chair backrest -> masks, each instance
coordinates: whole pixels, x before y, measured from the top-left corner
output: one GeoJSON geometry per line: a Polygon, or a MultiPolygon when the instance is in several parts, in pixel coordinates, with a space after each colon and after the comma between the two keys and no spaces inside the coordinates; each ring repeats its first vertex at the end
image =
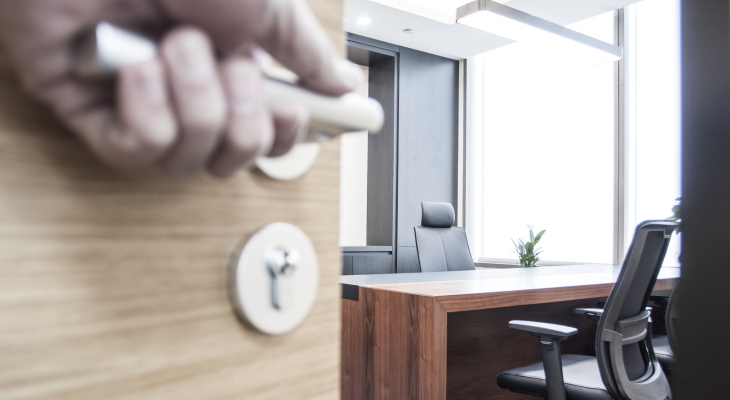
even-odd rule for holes
{"type": "Polygon", "coordinates": [[[662,400],[672,398],[668,382],[655,356],[651,343],[651,325],[650,312],[645,309],[662,265],[672,233],[678,225],[675,221],[661,221],[645,221],[637,226],[633,242],[629,250],[617,280],[607,300],[603,314],[598,324],[596,343],[596,350],[600,372],[604,383],[609,392],[617,399],[653,399],[662,400]]]}
{"type": "Polygon", "coordinates": [[[421,272],[430,272],[464,270],[471,270],[475,269],[464,228],[454,227],[455,215],[453,207],[450,203],[432,202],[422,202],[422,226],[414,228],[415,234],[417,251],[421,272]]]}
{"type": "Polygon", "coordinates": [[[665,317],[665,323],[669,345],[673,352],[676,354],[678,346],[677,343],[677,328],[676,328],[678,316],[677,300],[680,295],[680,285],[678,284],[674,289],[671,295],[667,307],[665,317]]]}

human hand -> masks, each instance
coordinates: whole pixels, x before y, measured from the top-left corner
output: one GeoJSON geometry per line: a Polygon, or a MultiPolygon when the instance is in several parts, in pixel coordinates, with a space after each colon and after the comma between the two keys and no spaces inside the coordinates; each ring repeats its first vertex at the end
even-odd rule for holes
{"type": "Polygon", "coordinates": [[[306,4],[298,0],[5,0],[0,3],[0,39],[7,49],[26,88],[36,97],[49,105],[68,127],[72,129],[102,161],[120,170],[155,166],[173,176],[188,176],[206,168],[214,175],[227,176],[251,164],[258,156],[278,156],[288,152],[306,127],[306,110],[294,104],[266,106],[262,88],[262,73],[252,54],[255,49],[262,48],[300,77],[301,83],[324,94],[339,95],[355,89],[360,71],[337,57],[327,37],[306,4]],[[86,81],[73,74],[73,47],[75,39],[102,20],[128,28],[163,35],[158,59],[121,69],[115,82],[86,81]]]}

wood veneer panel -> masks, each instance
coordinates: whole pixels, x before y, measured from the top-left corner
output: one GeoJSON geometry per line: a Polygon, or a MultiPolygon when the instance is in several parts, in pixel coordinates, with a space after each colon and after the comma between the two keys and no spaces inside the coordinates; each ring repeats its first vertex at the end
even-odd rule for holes
{"type": "Polygon", "coordinates": [[[345,299],[341,300],[342,323],[341,338],[341,350],[342,354],[341,367],[341,399],[347,399],[358,400],[366,398],[366,393],[370,393],[365,389],[365,372],[367,367],[366,362],[368,358],[366,355],[366,349],[371,348],[365,341],[366,336],[365,323],[366,322],[362,307],[364,299],[360,301],[347,300],[345,299]]]}
{"type": "MultiPolygon", "coordinates": [[[[564,352],[582,353],[586,345],[594,341],[595,322],[567,312],[572,307],[596,307],[596,302],[610,294],[612,284],[563,287],[445,296],[423,295],[430,290],[449,292],[462,289],[458,285],[467,285],[469,290],[481,287],[486,290],[481,282],[447,281],[406,284],[391,284],[360,288],[360,301],[343,300],[343,370],[342,391],[344,399],[493,399],[516,399],[522,397],[496,388],[496,376],[503,370],[531,363],[540,360],[540,349],[536,339],[531,335],[508,329],[507,324],[510,319],[525,319],[570,325],[580,328],[579,334],[564,344],[564,352]]],[[[676,279],[664,279],[657,282],[655,291],[670,289],[676,285],[676,279]]],[[[526,281],[511,278],[507,280],[524,286],[526,281]]],[[[592,274],[578,274],[570,278],[578,280],[592,274]]],[[[558,281],[566,276],[545,279],[558,281]]],[[[533,284],[541,279],[529,279],[533,284]]]]}
{"type": "MultiPolygon", "coordinates": [[[[561,275],[473,280],[434,282],[390,284],[370,286],[374,288],[416,295],[436,297],[446,312],[457,312],[501,307],[505,307],[608,296],[613,286],[613,281],[604,274],[574,274],[572,275],[561,275]]],[[[678,282],[677,278],[656,280],[655,290],[669,290],[674,288],[678,282]]]]}
{"type": "Polygon", "coordinates": [[[567,287],[537,290],[530,290],[510,292],[481,294],[458,296],[447,296],[439,297],[439,301],[447,312],[455,312],[487,309],[505,307],[546,303],[608,296],[613,286],[614,285],[597,285],[573,287],[567,287]]]}
{"type": "MultiPolygon", "coordinates": [[[[176,183],[150,174],[121,175],[100,164],[46,109],[29,99],[0,54],[0,399],[27,399],[115,400],[120,399],[337,399],[339,395],[339,287],[340,257],[338,234],[339,143],[325,144],[314,168],[298,181],[274,182],[250,171],[221,182],[203,176],[176,183]],[[321,273],[319,293],[310,316],[296,332],[280,337],[264,336],[243,328],[230,310],[226,288],[226,274],[231,254],[245,236],[274,221],[292,222],[309,234],[317,250],[321,273]]],[[[343,48],[342,0],[312,0],[311,5],[339,48],[343,48]]]]}
{"type": "Polygon", "coordinates": [[[523,399],[535,398],[509,392],[496,386],[497,377],[503,370],[528,365],[541,359],[539,339],[527,333],[508,328],[508,321],[515,319],[520,319],[556,323],[575,327],[579,329],[578,334],[563,342],[561,348],[564,353],[584,354],[585,347],[594,343],[596,323],[583,316],[575,315],[568,312],[571,307],[595,307],[597,301],[604,300],[600,298],[583,300],[453,313],[448,314],[448,400],[459,400],[491,399],[500,400],[523,399]]]}
{"type": "MultiPolygon", "coordinates": [[[[598,297],[607,297],[612,289],[614,284],[564,287],[546,289],[493,293],[453,296],[441,296],[437,298],[442,306],[448,313],[455,312],[487,309],[494,308],[546,303],[598,297]]],[[[679,279],[665,279],[656,281],[655,290],[672,290],[676,285],[679,279]]]]}
{"type": "Polygon", "coordinates": [[[343,300],[342,373],[342,399],[391,399],[395,400],[410,399],[444,399],[446,395],[446,314],[435,299],[379,290],[361,288],[360,301],[343,300]]]}

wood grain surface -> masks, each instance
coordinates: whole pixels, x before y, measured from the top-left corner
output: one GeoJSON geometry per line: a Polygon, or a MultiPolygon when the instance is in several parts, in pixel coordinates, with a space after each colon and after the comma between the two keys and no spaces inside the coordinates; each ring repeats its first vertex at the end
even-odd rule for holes
{"type": "MultiPolygon", "coordinates": [[[[424,274],[413,275],[422,282],[406,283],[408,277],[341,277],[342,282],[359,283],[359,301],[343,299],[342,358],[342,399],[447,399],[451,400],[484,399],[522,399],[527,397],[499,389],[495,378],[504,370],[540,361],[540,348],[537,339],[526,333],[508,329],[508,320],[521,319],[563,324],[579,328],[579,334],[564,342],[562,348],[565,353],[584,354],[584,350],[594,342],[596,323],[584,317],[568,313],[571,307],[594,307],[609,294],[617,272],[609,268],[602,273],[551,274],[550,270],[499,272],[494,280],[465,278],[483,278],[489,272],[457,275],[453,273],[452,280],[434,281],[424,274]],[[395,284],[381,284],[386,280],[402,281],[395,284]]],[[[655,286],[655,291],[666,291],[676,287],[678,271],[671,269],[662,273],[655,286]]],[[[582,266],[565,267],[564,271],[581,270],[582,266]]]]}
{"type": "MultiPolygon", "coordinates": [[[[313,170],[294,182],[276,182],[251,171],[221,182],[203,175],[187,181],[169,181],[152,173],[118,174],[101,164],[44,108],[26,96],[4,57],[0,54],[0,399],[276,399],[339,399],[339,286],[340,258],[338,240],[339,143],[326,143],[313,170]],[[319,294],[310,316],[296,332],[280,337],[268,337],[243,328],[232,313],[226,291],[227,268],[232,254],[246,236],[277,220],[297,225],[309,235],[317,250],[321,272],[319,294]]],[[[314,11],[339,48],[343,49],[342,0],[311,0],[314,11]]]]}
{"type": "Polygon", "coordinates": [[[448,313],[448,365],[447,370],[448,400],[457,400],[491,399],[498,400],[527,399],[535,398],[510,392],[497,386],[497,377],[503,371],[541,361],[541,350],[538,338],[527,333],[508,328],[508,321],[516,319],[555,323],[574,327],[579,329],[578,333],[560,344],[563,354],[583,354],[586,347],[595,343],[596,323],[581,315],[570,314],[569,309],[573,307],[595,307],[597,302],[606,298],[573,301],[452,313],[448,313]]]}
{"type": "Polygon", "coordinates": [[[343,319],[342,336],[342,399],[353,400],[445,399],[446,395],[446,314],[435,299],[373,289],[361,288],[360,301],[342,300],[343,319]]]}

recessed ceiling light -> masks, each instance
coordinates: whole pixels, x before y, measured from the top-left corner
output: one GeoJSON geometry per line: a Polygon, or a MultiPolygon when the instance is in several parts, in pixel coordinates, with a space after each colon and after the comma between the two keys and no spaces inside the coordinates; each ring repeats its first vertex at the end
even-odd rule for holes
{"type": "Polygon", "coordinates": [[[450,25],[455,23],[456,9],[473,0],[370,0],[370,1],[426,18],[450,25]]]}
{"type": "Polygon", "coordinates": [[[365,16],[362,16],[357,19],[357,23],[362,26],[366,26],[370,24],[371,23],[371,19],[370,18],[365,16]]]}
{"type": "Polygon", "coordinates": [[[410,28],[405,28],[407,29],[403,29],[403,32],[407,34],[414,34],[415,32],[415,30],[410,28]]]}

